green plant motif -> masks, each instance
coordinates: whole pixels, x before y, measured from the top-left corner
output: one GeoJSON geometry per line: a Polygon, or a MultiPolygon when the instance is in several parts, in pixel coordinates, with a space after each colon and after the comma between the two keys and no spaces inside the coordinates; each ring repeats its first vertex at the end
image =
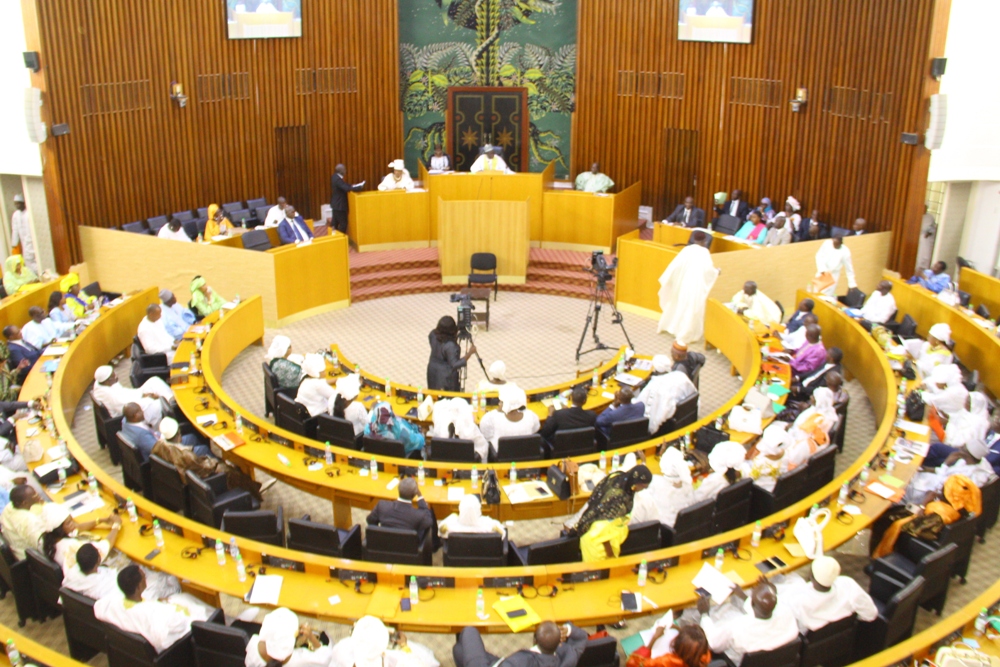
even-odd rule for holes
{"type": "Polygon", "coordinates": [[[565,45],[554,53],[545,47],[532,44],[523,45],[508,43],[501,47],[500,54],[499,85],[507,87],[525,87],[528,92],[529,115],[532,120],[539,120],[550,112],[569,113],[572,109],[575,87],[574,77],[576,58],[576,45],[565,45]]]}
{"type": "Polygon", "coordinates": [[[400,73],[402,109],[408,118],[417,117],[430,112],[444,112],[447,107],[447,89],[451,86],[465,86],[474,85],[473,59],[474,47],[468,43],[450,42],[429,45],[420,49],[411,44],[400,44],[400,73]]]}

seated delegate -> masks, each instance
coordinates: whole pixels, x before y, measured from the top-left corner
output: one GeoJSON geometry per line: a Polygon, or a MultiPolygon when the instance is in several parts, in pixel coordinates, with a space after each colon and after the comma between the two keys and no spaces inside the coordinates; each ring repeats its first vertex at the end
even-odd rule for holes
{"type": "Polygon", "coordinates": [[[678,205],[670,215],[666,218],[666,222],[670,223],[679,224],[685,227],[692,228],[705,226],[705,210],[695,207],[695,201],[693,197],[687,196],[682,205],[678,205]]]}
{"type": "Polygon", "coordinates": [[[194,313],[188,308],[178,303],[174,294],[170,290],[162,289],[159,294],[162,309],[161,311],[163,327],[178,342],[190,326],[194,324],[196,319],[194,313]]]}
{"type": "Polygon", "coordinates": [[[442,399],[435,403],[432,417],[433,421],[430,433],[431,438],[463,439],[473,441],[474,451],[480,462],[488,461],[489,444],[475,421],[472,407],[464,398],[456,397],[449,399],[442,399]]]}
{"type": "Polygon", "coordinates": [[[946,263],[942,261],[938,261],[933,265],[931,269],[926,269],[921,273],[910,278],[908,284],[916,284],[935,293],[939,293],[951,285],[951,277],[946,273],[947,267],[946,263]]]}
{"type": "Polygon", "coordinates": [[[585,192],[596,193],[605,193],[609,190],[614,187],[614,182],[605,174],[600,171],[600,167],[598,162],[594,162],[591,166],[591,170],[582,172],[576,177],[574,185],[576,190],[585,192]]]}
{"type": "Polygon", "coordinates": [[[164,409],[168,409],[174,397],[171,388],[159,377],[150,377],[140,388],[127,388],[119,383],[113,368],[109,365],[97,367],[94,374],[93,396],[96,401],[105,407],[112,417],[122,417],[126,404],[135,403],[142,409],[145,423],[154,429],[162,420],[164,409]]]}
{"type": "Polygon", "coordinates": [[[55,322],[63,324],[70,324],[76,321],[76,318],[72,311],[67,307],[66,296],[63,292],[56,290],[49,295],[48,308],[49,317],[55,322]]]}
{"type": "Polygon", "coordinates": [[[98,307],[99,303],[96,297],[92,296],[81,290],[79,274],[74,273],[70,273],[63,277],[60,283],[60,290],[66,294],[66,304],[77,320],[85,317],[98,307]]]}
{"type": "Polygon", "coordinates": [[[586,632],[570,623],[559,626],[554,621],[544,621],[535,628],[533,639],[535,644],[530,648],[521,649],[505,657],[496,656],[487,652],[480,633],[476,628],[470,627],[465,628],[458,634],[457,641],[453,649],[453,656],[456,667],[575,667],[587,644],[588,636],[586,632]]]}
{"type": "Polygon", "coordinates": [[[497,154],[497,148],[487,143],[483,148],[483,153],[481,153],[473,164],[470,169],[470,173],[479,173],[484,171],[510,174],[515,173],[509,169],[504,159],[497,154]]]}
{"type": "Polygon", "coordinates": [[[161,227],[157,234],[157,238],[185,242],[192,242],[192,240],[182,226],[182,222],[177,219],[172,219],[166,224],[161,227]]]}
{"type": "Polygon", "coordinates": [[[501,437],[521,436],[530,435],[538,432],[540,428],[540,421],[534,412],[526,410],[527,397],[523,390],[514,385],[509,385],[502,388],[499,393],[499,409],[487,412],[480,420],[480,429],[484,437],[492,447],[496,448],[501,437]]]}
{"type": "Polygon", "coordinates": [[[820,556],[811,563],[811,582],[807,582],[797,574],[786,575],[783,582],[777,585],[777,590],[783,602],[787,602],[792,610],[802,634],[821,629],[827,625],[856,613],[859,622],[872,622],[878,615],[878,611],[871,597],[853,578],[841,575],[841,567],[838,561],[830,556],[820,556]]]}
{"type": "Polygon", "coordinates": [[[633,393],[631,388],[624,386],[617,391],[611,404],[596,417],[595,425],[606,437],[610,437],[612,425],[618,422],[640,419],[644,416],[645,404],[633,400],[633,393]]]}
{"type": "Polygon", "coordinates": [[[586,386],[578,385],[573,388],[571,394],[571,406],[558,410],[549,405],[547,421],[540,428],[539,433],[544,439],[551,442],[558,431],[588,427],[594,426],[597,416],[594,411],[586,410],[583,406],[587,403],[588,391],[586,386]]]}
{"type": "Polygon", "coordinates": [[[487,533],[494,532],[503,535],[506,531],[502,523],[494,519],[482,515],[481,501],[478,495],[466,494],[459,503],[458,512],[449,515],[439,523],[438,531],[441,539],[447,539],[450,534],[457,533],[487,533]]]}
{"type": "Polygon", "coordinates": [[[221,236],[228,236],[232,233],[233,224],[227,219],[225,210],[221,209],[218,205],[213,203],[209,205],[207,212],[208,221],[205,228],[204,237],[205,240],[211,240],[221,236]]]}
{"type": "Polygon", "coordinates": [[[300,623],[296,614],[287,608],[281,607],[269,612],[264,618],[258,633],[251,636],[246,648],[245,667],[263,667],[281,665],[288,667],[324,667],[330,663],[333,647],[323,644],[316,632],[306,623],[300,623]]]}
{"type": "Polygon", "coordinates": [[[204,317],[221,309],[226,302],[224,298],[215,292],[203,277],[199,275],[194,278],[190,284],[191,299],[190,304],[193,311],[200,317],[204,317]]]}
{"type": "Polygon", "coordinates": [[[38,306],[32,306],[28,312],[31,319],[21,328],[22,338],[38,349],[43,349],[60,338],[70,335],[74,331],[73,323],[66,324],[54,322],[51,318],[46,316],[45,310],[38,306]]]}
{"type": "Polygon", "coordinates": [[[305,358],[299,354],[292,353],[292,346],[290,338],[282,335],[276,335],[272,340],[267,352],[265,361],[277,380],[276,390],[286,388],[297,388],[305,377],[302,367],[305,358]]]}
{"type": "Polygon", "coordinates": [[[781,322],[781,312],[776,303],[758,289],[757,284],[753,281],[747,281],[741,291],[737,292],[726,306],[738,314],[749,319],[759,321],[766,325],[772,326],[781,322]]]}
{"type": "Polygon", "coordinates": [[[393,411],[389,403],[385,401],[378,401],[372,408],[369,414],[369,421],[365,428],[364,435],[373,439],[396,440],[404,445],[404,456],[408,457],[417,452],[422,452],[425,445],[425,439],[419,428],[405,419],[397,416],[393,411]]]}
{"type": "Polygon", "coordinates": [[[22,255],[16,254],[7,258],[4,263],[3,280],[2,279],[4,289],[9,296],[19,292],[35,289],[40,281],[37,275],[29,268],[25,265],[22,255]]]}
{"type": "Polygon", "coordinates": [[[397,159],[387,165],[392,171],[384,177],[377,187],[379,191],[392,191],[399,190],[410,191],[414,189],[414,183],[402,159],[397,159]]]}
{"type": "Polygon", "coordinates": [[[166,330],[163,315],[163,309],[158,303],[148,304],[146,311],[146,315],[140,322],[137,328],[137,336],[144,351],[148,354],[165,354],[172,359],[174,351],[177,345],[177,340],[166,330]]]}
{"type": "Polygon", "coordinates": [[[644,416],[649,419],[649,432],[652,436],[675,414],[677,404],[697,394],[697,389],[684,372],[671,370],[671,359],[665,355],[654,355],[652,362],[653,371],[638,397],[638,402],[645,406],[644,416]]]}
{"type": "Polygon", "coordinates": [[[313,238],[313,234],[304,220],[290,204],[284,208],[285,216],[279,223],[277,229],[282,244],[305,243],[309,241],[313,238]]]}
{"type": "Polygon", "coordinates": [[[406,477],[398,484],[398,500],[380,500],[366,518],[367,525],[416,531],[422,541],[429,529],[434,550],[438,549],[440,544],[437,533],[437,523],[432,511],[418,489],[417,481],[411,477],[406,477]]]}
{"type": "Polygon", "coordinates": [[[20,328],[15,325],[8,325],[3,330],[3,334],[7,342],[8,356],[8,364],[11,370],[17,372],[17,383],[22,384],[30,371],[41,355],[41,350],[23,339],[20,328]]]}

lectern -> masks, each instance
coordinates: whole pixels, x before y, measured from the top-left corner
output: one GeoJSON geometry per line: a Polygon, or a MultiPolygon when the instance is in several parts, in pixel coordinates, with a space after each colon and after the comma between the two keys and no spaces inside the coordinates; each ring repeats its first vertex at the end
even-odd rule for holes
{"type": "Polygon", "coordinates": [[[438,248],[443,284],[466,284],[469,272],[472,253],[489,252],[497,255],[497,268],[498,282],[502,284],[525,284],[528,263],[530,226],[529,219],[530,201],[466,200],[442,200],[438,199],[438,248]]]}

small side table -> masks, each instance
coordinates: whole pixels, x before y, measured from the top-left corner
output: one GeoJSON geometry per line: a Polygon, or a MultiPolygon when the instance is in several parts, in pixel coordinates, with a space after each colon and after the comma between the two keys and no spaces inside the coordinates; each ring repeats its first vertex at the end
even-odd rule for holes
{"type": "Polygon", "coordinates": [[[472,321],[477,324],[483,323],[487,332],[489,329],[490,299],[492,292],[492,288],[467,288],[460,289],[460,294],[470,296],[472,301],[481,301],[485,303],[485,310],[478,307],[472,311],[472,321]]]}

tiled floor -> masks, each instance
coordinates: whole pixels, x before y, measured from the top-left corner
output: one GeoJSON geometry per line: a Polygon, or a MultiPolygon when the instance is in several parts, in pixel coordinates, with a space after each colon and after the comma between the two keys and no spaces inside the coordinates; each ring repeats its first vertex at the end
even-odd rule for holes
{"type": "MultiPolygon", "coordinates": [[[[316,351],[335,341],[345,355],[376,374],[389,374],[395,381],[422,384],[427,352],[426,336],[439,316],[455,313],[445,294],[424,294],[365,302],[292,325],[279,332],[290,336],[298,352],[316,351]]],[[[610,357],[610,352],[587,353],[577,366],[575,351],[586,316],[587,301],[501,291],[498,301],[491,303],[491,328],[475,339],[486,364],[500,357],[507,363],[510,378],[529,388],[559,381],[610,357]]],[[[254,347],[239,356],[222,379],[227,390],[248,409],[263,414],[262,380],[259,373],[263,349],[254,347]]],[[[990,557],[1000,540],[995,530],[985,544],[976,547],[967,585],[952,584],[946,613],[965,604],[1000,577],[1000,560],[990,557]]],[[[853,397],[844,454],[839,457],[838,468],[848,464],[868,443],[875,429],[872,411],[858,384],[847,385],[853,397]]],[[[722,404],[739,386],[724,358],[713,351],[702,374],[702,414],[722,404]]],[[[279,483],[265,496],[265,507],[283,506],[287,517],[311,513],[316,520],[331,520],[329,504],[279,483]]],[[[671,339],[655,333],[655,322],[625,314],[625,326],[636,349],[643,354],[668,351],[671,339]]],[[[85,399],[78,408],[73,434],[97,462],[120,477],[120,469],[112,468],[105,452],[97,448],[90,405],[85,399]]],[[[861,570],[866,560],[867,534],[863,533],[838,553],[846,574],[868,584],[861,570]]],[[[29,622],[23,633],[57,650],[67,652],[62,621],[58,619],[42,624],[29,622]]],[[[515,542],[526,543],[556,534],[555,519],[519,523],[510,533],[515,542]]],[[[432,648],[443,665],[451,666],[452,635],[412,635],[415,639],[432,648]]],[[[528,637],[505,635],[486,637],[487,649],[501,656],[531,643],[528,637]]],[[[600,339],[613,346],[625,342],[621,330],[609,324],[606,307],[599,328],[600,339]]],[[[11,596],[0,603],[0,623],[16,629],[16,614],[11,596]]],[[[622,638],[652,624],[652,617],[629,622],[628,628],[612,633],[622,638]]],[[[348,634],[349,627],[320,623],[334,640],[348,634]]],[[[922,610],[918,616],[918,630],[930,626],[937,618],[922,610]]],[[[224,600],[227,613],[234,614],[242,608],[240,600],[224,600]]],[[[475,365],[469,372],[472,384],[484,376],[475,365]]],[[[90,664],[105,666],[107,658],[97,655],[90,664]]],[[[120,365],[119,377],[127,378],[127,360],[120,365]]],[[[266,345],[278,331],[268,331],[265,336],[266,345]]],[[[355,512],[355,520],[363,521],[364,512],[355,512]]],[[[588,333],[586,349],[593,347],[588,333]]]]}

